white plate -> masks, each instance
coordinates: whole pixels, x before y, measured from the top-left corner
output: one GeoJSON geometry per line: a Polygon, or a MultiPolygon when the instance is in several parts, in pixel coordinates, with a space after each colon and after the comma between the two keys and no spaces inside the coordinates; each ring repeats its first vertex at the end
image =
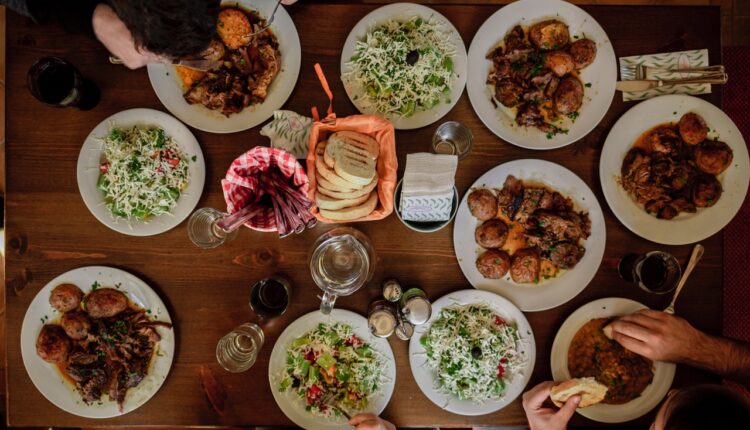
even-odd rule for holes
{"type": "Polygon", "coordinates": [[[201,149],[197,141],[187,127],[172,116],[157,110],[140,108],[123,111],[106,118],[93,129],[82,145],[77,164],[77,182],[84,203],[94,216],[104,225],[123,234],[135,236],[148,236],[163,233],[179,225],[193,210],[201,197],[205,180],[205,163],[201,149]],[[112,126],[128,127],[133,125],[156,126],[162,127],[167,135],[172,137],[185,153],[189,163],[187,187],[182,193],[171,213],[151,218],[145,221],[134,220],[129,223],[124,219],[114,217],[104,203],[104,194],[96,187],[99,174],[99,168],[103,155],[101,138],[106,136],[112,126]],[[194,155],[196,160],[191,160],[194,155]]]}
{"type": "Polygon", "coordinates": [[[561,0],[520,0],[501,8],[487,19],[477,32],[469,48],[469,63],[467,92],[474,110],[486,126],[499,137],[515,145],[530,149],[543,150],[561,147],[577,141],[585,136],[598,125],[608,110],[614,95],[617,78],[616,57],[611,43],[601,26],[587,13],[579,7],[561,0]],[[582,106],[579,110],[580,115],[570,128],[568,134],[558,134],[549,139],[546,134],[536,128],[516,126],[514,117],[501,107],[497,108],[491,103],[492,89],[485,83],[493,61],[487,59],[486,55],[499,44],[513,27],[519,24],[525,28],[543,20],[552,18],[561,20],[569,26],[571,36],[585,36],[596,43],[597,53],[593,63],[581,71],[580,76],[582,82],[591,84],[590,88],[584,88],[584,97],[582,106]]]}
{"type": "Polygon", "coordinates": [[[433,403],[449,412],[461,415],[472,416],[483,415],[495,412],[503,408],[512,402],[522,393],[530,378],[534,367],[536,350],[532,329],[522,312],[505,298],[489,292],[476,290],[460,290],[448,294],[435,301],[432,305],[432,315],[429,321],[425,324],[417,326],[409,344],[409,357],[412,373],[420,389],[433,403]],[[495,312],[508,321],[516,324],[521,338],[519,345],[519,351],[526,357],[524,369],[512,379],[510,383],[506,385],[506,393],[500,400],[480,404],[465,400],[461,400],[451,395],[438,392],[435,385],[436,381],[436,376],[433,371],[426,366],[426,352],[419,340],[437,319],[442,309],[455,304],[463,305],[485,303],[495,312]]]}
{"type": "Polygon", "coordinates": [[[738,128],[727,115],[714,105],[701,99],[686,95],[665,95],[639,103],[624,114],[617,122],[607,136],[600,159],[599,172],[604,195],[612,211],[625,226],[641,237],[661,244],[678,245],[698,242],[714,234],[726,226],[738,212],[745,198],[750,180],[750,162],[745,142],[738,128]],[[709,138],[717,137],[731,147],[735,157],[729,168],[718,177],[724,189],[722,196],[712,208],[699,208],[695,214],[682,213],[672,220],[659,219],[649,214],[618,184],[623,158],[642,133],[659,124],[679,121],[683,113],[694,112],[702,116],[710,129],[709,138]]]}
{"type": "Polygon", "coordinates": [[[525,312],[546,310],[561,305],[579,294],[593,278],[599,267],[604,253],[606,238],[605,224],[601,208],[591,189],[574,173],[558,164],[536,159],[523,159],[502,164],[490,170],[480,177],[464,195],[455,220],[453,238],[454,250],[461,268],[468,281],[476,288],[492,291],[507,298],[525,312]],[[535,183],[542,183],[572,199],[576,210],[588,212],[591,222],[591,235],[585,242],[585,255],[574,268],[554,278],[535,284],[518,284],[512,281],[509,274],[503,279],[485,279],[476,268],[476,259],[484,251],[475,241],[475,229],[482,223],[472,216],[468,208],[467,200],[472,188],[484,187],[501,189],[508,175],[513,175],[518,179],[535,183]]]}
{"type": "Polygon", "coordinates": [[[174,356],[175,339],[174,330],[163,327],[156,327],[162,339],[158,345],[158,350],[152,361],[147,375],[138,386],[127,391],[122,413],[115,401],[103,400],[101,404],[86,405],[74,386],[66,381],[55,366],[42,360],[36,353],[36,340],[43,325],[42,319],[51,322],[59,321],[60,315],[49,303],[49,296],[53,288],[64,283],[76,284],[86,295],[95,281],[105,287],[115,288],[115,284],[121,284],[119,290],[126,294],[130,300],[142,308],[151,311],[150,316],[156,320],[171,323],[171,318],[165,305],[156,293],[144,282],[133,275],[119,269],[102,266],[89,266],[75,269],[58,276],[45,285],[37,294],[27,309],[21,328],[21,349],[23,362],[27,372],[36,388],[54,405],[72,414],[88,418],[108,418],[117,416],[133,411],[148,401],[159,389],[168,375],[174,356]]]}
{"type": "MultiPolygon", "coordinates": [[[[443,102],[429,110],[419,111],[407,118],[393,115],[385,117],[393,123],[395,128],[401,130],[415,129],[434,123],[446,115],[455,105],[463,92],[467,77],[467,56],[464,42],[457,30],[449,20],[437,11],[422,5],[411,3],[395,3],[378,8],[367,15],[356,24],[349,34],[344,45],[341,56],[341,72],[342,76],[348,69],[347,63],[354,55],[357,40],[364,40],[369,30],[392,19],[398,21],[406,21],[416,16],[421,17],[425,20],[442,24],[456,49],[453,59],[455,76],[449,102],[443,102]]],[[[362,105],[361,89],[345,85],[345,89],[350,99],[360,112],[366,114],[383,115],[371,109],[365,109],[362,105]]]]}
{"type": "Polygon", "coordinates": [[[395,361],[391,347],[386,339],[375,337],[370,333],[366,318],[353,312],[334,308],[330,315],[324,315],[317,310],[309,313],[297,319],[286,328],[279,337],[274,346],[270,357],[268,373],[271,391],[277,404],[284,414],[298,426],[310,430],[323,429],[321,430],[351,429],[344,418],[331,418],[317,417],[306,411],[304,401],[298,398],[296,394],[290,391],[280,392],[278,387],[285,370],[287,347],[295,339],[301,337],[321,323],[331,324],[336,323],[343,323],[352,327],[354,334],[372,346],[375,351],[380,354],[385,366],[383,376],[383,381],[378,392],[370,398],[365,412],[379,415],[386,407],[392,395],[396,378],[396,372],[395,361]]]}
{"type": "MultiPolygon", "coordinates": [[[[187,124],[198,129],[215,133],[231,133],[245,130],[256,126],[271,117],[274,111],[280,109],[290,96],[297,82],[301,63],[301,48],[298,34],[294,23],[284,7],[280,7],[270,28],[278,39],[281,56],[281,69],[269,88],[268,95],[261,105],[247,107],[240,112],[227,117],[217,111],[209,109],[199,104],[190,105],[183,98],[183,86],[173,65],[151,64],[147,66],[150,81],[158,98],[171,113],[187,124]]],[[[226,0],[221,3],[232,6],[236,4],[245,9],[259,12],[261,16],[268,18],[276,2],[265,0],[226,0]]]]}
{"type": "MultiPolygon", "coordinates": [[[[589,303],[581,307],[568,317],[559,330],[554,340],[551,352],[551,368],[554,381],[562,381],[572,379],[568,370],[568,349],[575,335],[581,327],[592,319],[624,316],[645,308],[646,306],[632,300],[621,298],[604,298],[589,303]]],[[[676,366],[672,363],[654,362],[654,377],[652,383],[645,388],[640,397],[620,405],[597,404],[586,408],[577,409],[578,413],[588,418],[599,422],[612,423],[619,423],[633,420],[647,413],[660,403],[669,390],[675,375],[676,366]]]]}

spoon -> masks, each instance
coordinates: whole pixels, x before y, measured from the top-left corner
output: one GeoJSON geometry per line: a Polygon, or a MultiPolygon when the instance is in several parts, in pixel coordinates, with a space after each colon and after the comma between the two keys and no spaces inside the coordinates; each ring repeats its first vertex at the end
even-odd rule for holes
{"type": "Polygon", "coordinates": [[[674,306],[677,298],[686,282],[687,279],[703,255],[704,251],[704,247],[700,244],[696,244],[692,252],[690,259],[686,268],[680,280],[673,296],[672,300],[670,304],[663,312],[670,314],[675,314],[675,308],[674,306]]]}

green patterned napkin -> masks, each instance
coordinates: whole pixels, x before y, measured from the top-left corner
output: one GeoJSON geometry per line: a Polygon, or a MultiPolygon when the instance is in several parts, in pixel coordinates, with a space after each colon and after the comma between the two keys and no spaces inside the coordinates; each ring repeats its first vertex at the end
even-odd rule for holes
{"type": "MultiPolygon", "coordinates": [[[[623,57],[619,58],[620,70],[620,76],[622,80],[635,80],[635,68],[640,64],[648,66],[667,68],[671,69],[708,66],[709,62],[708,49],[696,50],[623,57]]],[[[640,100],[666,94],[702,94],[711,93],[711,84],[688,84],[686,85],[676,85],[636,92],[623,92],[623,101],[640,100]]],[[[645,79],[676,79],[686,77],[686,74],[657,71],[647,75],[645,79]]]]}
{"type": "Polygon", "coordinates": [[[273,119],[261,129],[260,134],[267,137],[271,140],[271,148],[278,148],[289,152],[299,159],[306,158],[308,150],[308,140],[312,123],[312,119],[287,110],[282,110],[273,112],[273,119]]]}

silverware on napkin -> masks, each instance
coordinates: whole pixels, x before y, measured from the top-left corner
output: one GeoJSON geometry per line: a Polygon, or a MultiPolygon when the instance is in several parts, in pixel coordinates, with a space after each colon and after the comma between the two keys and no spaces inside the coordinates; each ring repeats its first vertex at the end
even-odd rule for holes
{"type": "Polygon", "coordinates": [[[676,85],[693,84],[697,84],[701,83],[706,84],[725,84],[728,79],[728,75],[724,73],[715,73],[717,74],[706,75],[698,77],[693,77],[680,79],[666,80],[659,80],[655,79],[649,80],[640,80],[618,81],[616,85],[616,89],[623,92],[632,92],[645,91],[650,89],[676,85]]]}

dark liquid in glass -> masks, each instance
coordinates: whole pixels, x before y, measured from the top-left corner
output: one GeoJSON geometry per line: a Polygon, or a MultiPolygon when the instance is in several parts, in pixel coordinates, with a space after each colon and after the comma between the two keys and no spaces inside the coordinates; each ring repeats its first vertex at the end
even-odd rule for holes
{"type": "Polygon", "coordinates": [[[97,86],[91,81],[83,77],[74,66],[64,60],[53,57],[39,59],[28,72],[27,83],[30,91],[37,99],[49,105],[64,107],[73,106],[83,110],[89,110],[96,106],[100,99],[100,92],[97,86]]]}
{"type": "Polygon", "coordinates": [[[676,271],[664,258],[658,255],[650,255],[641,264],[639,270],[639,278],[642,284],[648,289],[656,293],[669,291],[674,285],[674,275],[676,271]]]}
{"type": "Polygon", "coordinates": [[[288,291],[282,283],[273,279],[269,279],[260,282],[253,287],[250,296],[250,304],[255,313],[262,318],[274,317],[284,313],[289,303],[289,295],[288,291]]]}

